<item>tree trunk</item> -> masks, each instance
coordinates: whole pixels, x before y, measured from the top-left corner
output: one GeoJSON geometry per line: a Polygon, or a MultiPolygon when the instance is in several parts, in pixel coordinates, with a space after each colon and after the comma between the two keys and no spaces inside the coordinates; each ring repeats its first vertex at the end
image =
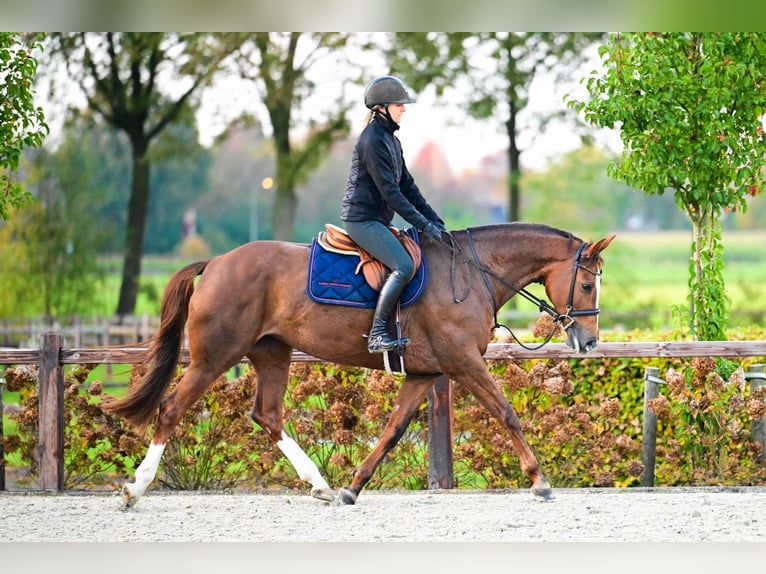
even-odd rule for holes
{"type": "Polygon", "coordinates": [[[723,247],[721,239],[721,225],[717,215],[717,210],[712,204],[706,207],[696,206],[688,208],[693,232],[692,264],[690,270],[690,293],[689,298],[690,324],[695,340],[709,341],[723,339],[726,320],[726,299],[722,265],[723,247]]]}
{"type": "Polygon", "coordinates": [[[140,141],[132,142],[133,158],[131,194],[129,202],[125,241],[122,280],[119,299],[116,314],[121,317],[134,314],[140,280],[146,221],[150,194],[150,163],[147,152],[148,148],[148,141],[140,141]]]}
{"type": "Polygon", "coordinates": [[[295,241],[295,216],[298,202],[295,191],[295,169],[292,165],[291,149],[289,141],[289,133],[285,127],[279,130],[275,126],[274,133],[276,152],[276,186],[271,216],[272,234],[273,239],[284,241],[295,241]]]}
{"type": "Polygon", "coordinates": [[[293,241],[295,238],[294,230],[297,201],[294,190],[288,189],[284,186],[279,186],[276,190],[271,220],[273,239],[283,241],[293,241]]]}
{"type": "Polygon", "coordinates": [[[697,315],[699,293],[699,289],[702,279],[702,245],[704,241],[703,219],[698,212],[690,213],[692,226],[692,265],[689,271],[690,275],[689,316],[690,326],[697,339],[699,317],[697,315]]]}
{"type": "Polygon", "coordinates": [[[506,125],[509,141],[508,155],[509,163],[509,190],[508,221],[520,221],[520,190],[519,186],[520,174],[520,151],[517,145],[516,122],[516,117],[517,113],[515,104],[511,98],[509,102],[510,107],[509,118],[506,125]]]}
{"type": "MultiPolygon", "coordinates": [[[[508,181],[509,189],[508,222],[520,221],[520,189],[519,185],[520,175],[520,152],[517,145],[516,122],[516,107],[512,95],[509,99],[510,113],[506,126],[509,139],[508,157],[509,159],[509,170],[508,181]]],[[[513,298],[505,304],[508,309],[517,309],[518,303],[518,298],[513,298]]]]}

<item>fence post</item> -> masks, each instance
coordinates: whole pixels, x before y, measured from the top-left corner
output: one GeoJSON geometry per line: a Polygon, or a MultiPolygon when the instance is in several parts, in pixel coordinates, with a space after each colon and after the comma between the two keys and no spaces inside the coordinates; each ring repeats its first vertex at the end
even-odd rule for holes
{"type": "Polygon", "coordinates": [[[659,383],[664,381],[659,380],[659,369],[655,367],[649,367],[645,368],[644,383],[643,425],[642,444],[642,462],[644,466],[644,471],[641,480],[642,487],[653,487],[655,478],[656,436],[657,434],[657,416],[649,411],[648,406],[650,401],[658,396],[659,392],[659,383]]]}
{"type": "MultiPolygon", "coordinates": [[[[761,416],[751,424],[751,432],[753,440],[762,444],[762,450],[758,460],[761,461],[766,461],[766,416],[761,416]]],[[[754,392],[757,388],[766,384],[766,374],[764,371],[764,364],[755,364],[750,366],[745,376],[751,381],[751,392],[754,392]]]]}
{"type": "Polygon", "coordinates": [[[429,408],[428,425],[429,423],[428,442],[429,469],[428,484],[428,489],[450,489],[454,488],[452,438],[452,386],[448,376],[440,375],[428,395],[429,408]]]}
{"type": "Polygon", "coordinates": [[[4,376],[0,375],[0,491],[6,490],[5,469],[6,471],[5,463],[4,440],[3,413],[4,413],[3,395],[5,382],[4,376]]]}
{"type": "Polygon", "coordinates": [[[40,336],[39,402],[39,482],[41,490],[53,490],[60,491],[64,489],[64,399],[63,366],[60,361],[60,352],[63,342],[63,335],[47,331],[40,336]]]}

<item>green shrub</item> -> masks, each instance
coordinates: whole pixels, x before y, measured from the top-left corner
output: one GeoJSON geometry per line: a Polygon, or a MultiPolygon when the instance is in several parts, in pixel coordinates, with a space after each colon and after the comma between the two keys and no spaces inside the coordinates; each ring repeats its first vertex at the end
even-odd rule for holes
{"type": "MultiPolygon", "coordinates": [[[[102,398],[102,384],[94,381],[82,389],[91,367],[80,365],[68,370],[64,378],[64,462],[65,488],[69,489],[88,486],[112,484],[116,477],[125,476],[133,472],[136,462],[145,442],[120,420],[103,412],[100,406],[102,398]]],[[[19,394],[21,410],[10,415],[18,427],[16,434],[4,437],[5,452],[28,466],[32,482],[37,478],[39,467],[38,443],[39,425],[38,371],[36,367],[17,367],[5,369],[5,377],[8,390],[19,394]]]]}
{"type": "Polygon", "coordinates": [[[664,430],[662,444],[658,444],[656,476],[664,485],[745,485],[762,484],[766,475],[766,465],[758,462],[763,447],[751,438],[750,421],[766,415],[766,387],[760,387],[751,393],[742,369],[728,361],[706,357],[690,359],[684,369],[669,368],[666,373],[667,389],[663,386],[661,395],[651,401],[648,409],[657,415],[659,422],[658,431],[664,430]]]}

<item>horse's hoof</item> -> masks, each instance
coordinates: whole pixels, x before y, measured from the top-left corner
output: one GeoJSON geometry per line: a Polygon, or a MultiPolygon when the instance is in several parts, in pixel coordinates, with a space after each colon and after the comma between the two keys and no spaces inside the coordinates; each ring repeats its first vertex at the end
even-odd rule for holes
{"type": "Polygon", "coordinates": [[[551,501],[555,499],[555,495],[553,489],[545,481],[544,484],[538,485],[537,486],[533,485],[530,489],[536,500],[546,502],[551,501]]]}
{"type": "Polygon", "coordinates": [[[127,510],[135,505],[139,497],[134,497],[129,488],[128,484],[124,484],[121,492],[122,504],[120,508],[123,512],[127,510]]]}
{"type": "Polygon", "coordinates": [[[328,488],[312,488],[311,492],[311,496],[319,500],[327,502],[333,502],[335,498],[334,494],[332,490],[328,488]]]}
{"type": "Polygon", "coordinates": [[[354,505],[357,499],[357,495],[348,489],[344,488],[339,490],[339,498],[342,503],[346,505],[354,505]]]}

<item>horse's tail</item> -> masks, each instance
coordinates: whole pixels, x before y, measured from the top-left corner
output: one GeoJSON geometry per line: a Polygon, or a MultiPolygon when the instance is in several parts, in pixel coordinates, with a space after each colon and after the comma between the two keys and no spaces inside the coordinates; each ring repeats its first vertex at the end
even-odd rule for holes
{"type": "Polygon", "coordinates": [[[184,267],[172,276],[164,292],[161,308],[161,320],[158,332],[150,344],[147,361],[152,363],[150,370],[139,384],[131,389],[125,398],[105,403],[103,410],[122,417],[140,430],[144,430],[153,420],[157,412],[157,408],[174,374],[182,346],[185,325],[188,317],[189,302],[194,290],[195,277],[202,273],[209,261],[200,261],[184,267]]]}

